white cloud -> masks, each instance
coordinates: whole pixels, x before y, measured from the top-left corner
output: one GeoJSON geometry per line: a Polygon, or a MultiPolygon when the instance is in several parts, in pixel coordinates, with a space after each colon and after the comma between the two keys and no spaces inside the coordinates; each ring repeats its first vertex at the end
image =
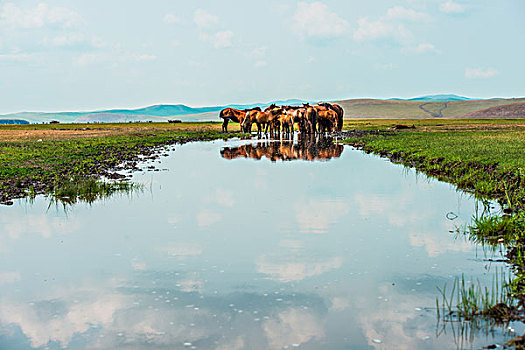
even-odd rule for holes
{"type": "Polygon", "coordinates": [[[266,56],[267,48],[266,46],[261,46],[253,49],[249,54],[251,57],[258,58],[264,57],[266,56]]]}
{"type": "Polygon", "coordinates": [[[13,53],[9,54],[0,54],[0,61],[5,61],[22,62],[26,62],[34,59],[36,55],[31,54],[21,53],[13,53]]]}
{"type": "Polygon", "coordinates": [[[297,10],[293,16],[293,29],[297,34],[303,38],[320,39],[329,39],[341,36],[347,31],[348,26],[348,22],[333,12],[322,2],[312,2],[314,3],[298,2],[297,10]]]}
{"type": "Polygon", "coordinates": [[[347,299],[339,297],[333,297],[331,301],[331,309],[338,311],[342,311],[346,309],[350,306],[350,302],[347,299]]]}
{"type": "Polygon", "coordinates": [[[200,35],[200,39],[211,44],[217,49],[230,47],[233,46],[232,41],[234,34],[231,30],[226,30],[220,31],[212,34],[202,33],[200,35]]]}
{"type": "Polygon", "coordinates": [[[235,205],[234,192],[223,188],[218,188],[213,196],[204,197],[203,202],[208,204],[212,203],[216,203],[224,207],[232,207],[235,205]]]}
{"type": "Polygon", "coordinates": [[[67,218],[53,217],[43,214],[22,214],[15,216],[4,214],[6,215],[0,215],[0,224],[3,228],[0,237],[4,236],[8,237],[12,240],[15,240],[27,235],[38,235],[47,238],[58,234],[62,235],[71,233],[78,229],[80,224],[77,218],[73,216],[67,218]]]}
{"type": "Polygon", "coordinates": [[[355,40],[360,41],[369,40],[373,40],[390,36],[392,33],[392,28],[391,24],[385,22],[380,20],[374,21],[370,21],[367,17],[363,17],[358,20],[358,29],[354,32],[353,36],[355,40]]]}
{"type": "Polygon", "coordinates": [[[219,17],[215,15],[211,14],[204,10],[199,9],[194,12],[194,21],[197,26],[199,30],[199,36],[200,40],[210,43],[214,47],[218,49],[225,48],[233,46],[233,42],[234,32],[230,30],[221,30],[211,33],[210,30],[215,27],[219,22],[219,17]]]}
{"type": "Polygon", "coordinates": [[[67,8],[61,7],[50,7],[45,3],[41,3],[33,8],[21,8],[12,3],[5,3],[0,10],[0,25],[1,25],[13,28],[40,28],[48,26],[65,27],[72,27],[81,23],[81,17],[75,12],[67,8]]]}
{"type": "Polygon", "coordinates": [[[165,15],[163,19],[164,22],[170,24],[177,24],[181,23],[181,19],[170,13],[169,13],[165,15]]]}
{"type": "Polygon", "coordinates": [[[298,346],[309,341],[314,338],[322,338],[325,334],[321,323],[316,318],[314,314],[300,309],[292,308],[280,313],[277,319],[271,319],[264,322],[263,327],[266,336],[268,340],[268,344],[271,349],[282,349],[292,344],[298,344],[298,346]]]}
{"type": "Polygon", "coordinates": [[[341,200],[309,200],[311,201],[298,203],[295,207],[296,219],[299,226],[300,232],[321,234],[326,233],[330,224],[336,222],[350,211],[351,205],[341,200]]]}
{"type": "Polygon", "coordinates": [[[428,14],[400,6],[396,6],[387,10],[386,15],[382,16],[375,20],[368,17],[362,17],[358,19],[357,28],[353,34],[353,38],[357,41],[392,40],[406,46],[414,41],[414,36],[411,31],[406,28],[406,22],[427,22],[433,20],[428,14]]]}
{"type": "Polygon", "coordinates": [[[465,12],[466,8],[466,6],[462,5],[451,0],[448,1],[444,3],[442,3],[439,7],[440,11],[446,13],[453,14],[457,14],[465,12]]]}
{"type": "Polygon", "coordinates": [[[149,54],[125,53],[86,53],[80,55],[74,60],[74,64],[81,66],[85,66],[93,64],[108,63],[115,64],[127,62],[137,62],[152,61],[157,59],[157,56],[149,54]]]}
{"type": "Polygon", "coordinates": [[[0,285],[3,284],[9,284],[14,283],[21,280],[21,277],[20,273],[16,272],[8,272],[4,273],[0,273],[0,285]]]}
{"type": "Polygon", "coordinates": [[[392,63],[385,63],[383,64],[377,64],[374,66],[378,69],[385,70],[393,70],[394,68],[394,64],[392,63]]]}
{"type": "Polygon", "coordinates": [[[203,227],[210,226],[215,223],[221,220],[221,215],[217,213],[205,210],[197,214],[197,222],[198,226],[203,227]]]}
{"type": "Polygon", "coordinates": [[[267,61],[261,60],[259,62],[258,60],[255,64],[255,67],[259,68],[262,67],[267,66],[268,62],[267,64],[267,61]]]}
{"type": "Polygon", "coordinates": [[[409,234],[409,241],[411,246],[416,247],[424,247],[429,257],[435,257],[448,252],[465,252],[472,251],[473,246],[470,242],[463,240],[450,239],[450,236],[444,235],[431,235],[417,231],[409,234]]]}
{"type": "Polygon", "coordinates": [[[94,37],[90,38],[83,34],[79,33],[69,33],[67,34],[61,35],[51,38],[44,38],[43,44],[47,46],[60,47],[67,47],[85,44],[86,45],[97,48],[101,48],[106,45],[103,41],[99,39],[94,37]]]}
{"type": "Polygon", "coordinates": [[[483,69],[477,68],[467,68],[465,72],[465,77],[470,79],[485,78],[489,78],[495,76],[499,73],[496,69],[492,68],[483,69]]]}
{"type": "Polygon", "coordinates": [[[433,44],[427,43],[422,43],[414,47],[407,47],[403,48],[403,52],[420,54],[429,53],[434,53],[441,54],[441,51],[436,48],[433,44]]]}
{"type": "Polygon", "coordinates": [[[245,348],[245,343],[244,338],[240,336],[228,343],[224,344],[218,346],[215,350],[240,350],[244,348],[245,348]]]}
{"type": "Polygon", "coordinates": [[[306,62],[310,64],[311,63],[315,62],[315,58],[312,56],[310,56],[308,57],[306,62]]]}
{"type": "Polygon", "coordinates": [[[68,345],[74,336],[88,331],[94,327],[100,327],[109,326],[113,324],[116,311],[128,305],[131,301],[121,295],[109,294],[109,293],[94,300],[87,300],[77,303],[71,302],[66,313],[63,313],[52,319],[48,319],[45,312],[41,312],[34,306],[24,303],[8,302],[2,299],[0,311],[0,322],[11,324],[17,324],[24,335],[28,337],[32,347],[43,347],[52,341],[57,342],[64,346],[68,345]]]}
{"type": "Polygon", "coordinates": [[[204,284],[202,281],[195,279],[189,279],[187,280],[180,281],[177,283],[177,287],[178,287],[180,291],[189,293],[194,292],[202,293],[204,288],[204,284]]]}
{"type": "Polygon", "coordinates": [[[197,26],[201,29],[209,28],[214,27],[217,23],[218,25],[219,20],[218,16],[211,14],[206,11],[201,9],[197,9],[194,14],[194,21],[197,26]]]}
{"type": "Polygon", "coordinates": [[[366,17],[358,19],[358,27],[353,34],[353,38],[357,41],[362,41],[388,39],[392,39],[401,43],[407,43],[413,40],[413,36],[411,32],[405,28],[405,26],[401,23],[396,23],[387,19],[383,18],[373,21],[366,17]]]}
{"type": "Polygon", "coordinates": [[[161,250],[165,252],[169,255],[178,259],[179,260],[183,260],[189,257],[193,256],[197,256],[202,254],[203,250],[201,246],[196,244],[181,243],[177,243],[161,249],[161,250]]]}
{"type": "Polygon", "coordinates": [[[391,8],[387,11],[387,17],[394,20],[418,21],[429,21],[431,17],[422,12],[419,12],[412,9],[408,9],[401,6],[396,6],[391,8]]]}
{"type": "Polygon", "coordinates": [[[270,258],[263,256],[256,261],[257,272],[268,275],[270,279],[281,282],[289,282],[300,281],[315,276],[320,275],[327,271],[340,268],[343,262],[343,258],[339,257],[335,257],[324,261],[307,261],[299,262],[288,254],[285,259],[289,259],[291,261],[278,261],[283,259],[276,256],[270,258]]]}

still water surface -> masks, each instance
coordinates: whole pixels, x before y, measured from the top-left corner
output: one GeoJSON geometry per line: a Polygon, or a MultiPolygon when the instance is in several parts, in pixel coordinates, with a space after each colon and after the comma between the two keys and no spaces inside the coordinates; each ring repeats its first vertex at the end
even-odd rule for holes
{"type": "Polygon", "coordinates": [[[244,141],[221,141],[174,146],[155,166],[166,171],[134,173],[133,180],[145,184],[144,192],[114,197],[91,205],[79,204],[72,207],[49,206],[49,200],[39,196],[33,204],[21,199],[12,207],[0,207],[0,349],[294,349],[413,349],[478,348],[514,337],[498,328],[488,336],[485,330],[473,330],[466,340],[449,324],[443,333],[436,316],[435,299],[439,294],[437,289],[463,273],[467,279],[479,280],[490,285],[494,271],[504,266],[488,263],[481,249],[450,232],[470,221],[476,210],[476,200],[450,186],[351,148],[339,146],[312,155],[308,143],[299,145],[244,141]],[[449,211],[459,216],[454,220],[447,219],[449,211]]]}

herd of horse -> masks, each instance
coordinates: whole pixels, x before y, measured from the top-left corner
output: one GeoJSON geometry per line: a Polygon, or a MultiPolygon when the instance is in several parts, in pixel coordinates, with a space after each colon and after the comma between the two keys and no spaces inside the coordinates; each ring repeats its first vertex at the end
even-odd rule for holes
{"type": "Polygon", "coordinates": [[[273,162],[280,161],[307,160],[305,161],[324,161],[340,157],[343,151],[343,146],[339,144],[333,143],[331,138],[326,138],[320,135],[304,135],[304,137],[299,137],[297,143],[290,141],[268,141],[242,145],[237,147],[226,147],[221,150],[221,156],[226,159],[249,158],[259,160],[264,157],[273,162]]]}
{"type": "Polygon", "coordinates": [[[329,133],[342,130],[344,112],[341,105],[322,102],[312,106],[307,103],[300,106],[277,106],[273,104],[263,110],[259,107],[241,110],[232,108],[226,108],[220,111],[219,117],[223,119],[222,131],[227,133],[227,128],[229,121],[240,123],[240,132],[251,133],[254,123],[257,127],[257,134],[260,135],[269,133],[271,135],[283,133],[290,134],[294,134],[294,125],[297,124],[300,134],[320,134],[329,133]]]}

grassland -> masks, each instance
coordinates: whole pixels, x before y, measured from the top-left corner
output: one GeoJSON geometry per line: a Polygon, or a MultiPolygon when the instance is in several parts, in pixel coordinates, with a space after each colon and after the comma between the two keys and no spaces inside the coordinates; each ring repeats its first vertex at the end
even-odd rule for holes
{"type": "Polygon", "coordinates": [[[473,112],[496,106],[525,102],[525,97],[518,99],[499,99],[477,100],[442,102],[409,101],[389,100],[365,99],[344,100],[338,102],[344,109],[346,118],[406,118],[410,119],[415,118],[434,118],[438,117],[447,118],[462,118],[467,114],[473,112]]]}
{"type": "MultiPolygon", "coordinates": [[[[160,146],[198,140],[209,140],[228,137],[235,134],[220,134],[221,123],[183,123],[179,124],[157,123],[127,124],[92,124],[24,125],[20,126],[12,125],[0,126],[0,203],[11,204],[13,199],[43,193],[62,193],[68,189],[77,188],[69,183],[85,183],[88,188],[108,190],[107,186],[94,186],[89,179],[104,177],[115,179],[122,178],[114,171],[126,169],[135,169],[140,160],[139,156],[152,158],[156,157],[160,146]]],[[[79,195],[84,190],[79,187],[79,195]]]]}

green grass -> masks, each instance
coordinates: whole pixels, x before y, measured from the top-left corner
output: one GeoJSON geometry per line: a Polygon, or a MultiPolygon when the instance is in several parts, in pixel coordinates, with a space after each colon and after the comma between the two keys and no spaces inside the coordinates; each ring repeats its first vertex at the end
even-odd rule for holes
{"type": "Polygon", "coordinates": [[[143,186],[126,181],[106,181],[91,177],[76,176],[76,177],[62,181],[56,185],[50,195],[53,200],[57,203],[61,203],[64,205],[71,205],[79,202],[92,203],[98,200],[108,198],[118,193],[123,194],[130,194],[136,191],[142,190],[143,186]]]}
{"type": "MultiPolygon", "coordinates": [[[[387,156],[394,160],[416,168],[444,180],[455,183],[461,188],[474,190],[478,195],[499,199],[503,202],[522,206],[525,199],[525,129],[508,122],[491,123],[490,127],[480,122],[455,122],[443,124],[432,121],[433,125],[427,122],[417,124],[416,129],[392,133],[388,135],[368,135],[351,137],[343,141],[372,152],[387,156]]],[[[393,125],[390,121],[352,125],[359,129],[370,130],[385,129],[386,124],[393,125]]]]}
{"type": "Polygon", "coordinates": [[[236,134],[223,134],[215,130],[221,128],[219,123],[199,123],[188,125],[152,125],[144,123],[116,125],[108,124],[90,125],[90,128],[96,128],[97,135],[83,135],[84,130],[74,134],[64,134],[64,130],[81,130],[83,126],[63,124],[58,127],[48,125],[8,126],[0,128],[3,133],[5,141],[0,141],[0,203],[13,198],[20,198],[32,193],[50,193],[70,179],[79,177],[94,178],[110,174],[124,163],[130,166],[139,161],[138,154],[150,156],[155,148],[163,145],[194,140],[209,140],[234,136],[236,134]],[[31,134],[28,139],[19,135],[27,130],[35,130],[36,134],[31,134]],[[99,130],[105,133],[98,134],[99,130]]]}
{"type": "Polygon", "coordinates": [[[450,291],[447,291],[446,283],[443,288],[438,288],[441,297],[441,301],[436,297],[436,306],[438,317],[446,321],[451,319],[458,320],[471,320],[479,317],[495,319],[500,322],[507,321],[512,317],[510,310],[514,309],[516,301],[513,296],[510,286],[510,278],[506,277],[504,272],[498,274],[496,270],[490,288],[481,284],[478,279],[476,282],[466,281],[464,275],[455,278],[450,291]]]}

